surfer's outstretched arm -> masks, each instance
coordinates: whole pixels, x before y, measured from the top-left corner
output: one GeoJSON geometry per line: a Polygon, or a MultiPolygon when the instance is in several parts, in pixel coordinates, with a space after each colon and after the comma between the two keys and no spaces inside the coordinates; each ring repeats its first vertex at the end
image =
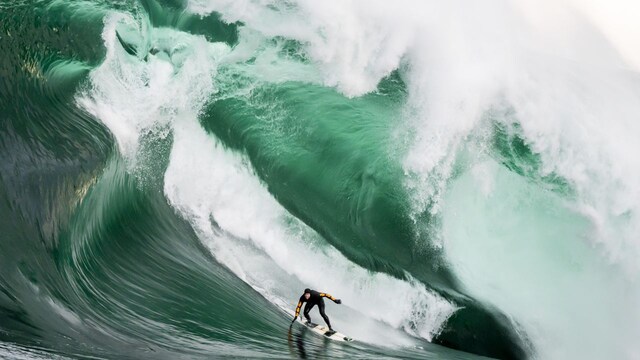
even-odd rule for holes
{"type": "Polygon", "coordinates": [[[341,304],[341,300],[339,299],[334,298],[332,295],[325,293],[320,293],[321,298],[322,297],[326,297],[338,304],[341,304]]]}
{"type": "Polygon", "coordinates": [[[292,323],[295,322],[295,321],[299,315],[301,307],[303,302],[300,300],[297,305],[296,307],[294,319],[293,319],[292,323]]]}

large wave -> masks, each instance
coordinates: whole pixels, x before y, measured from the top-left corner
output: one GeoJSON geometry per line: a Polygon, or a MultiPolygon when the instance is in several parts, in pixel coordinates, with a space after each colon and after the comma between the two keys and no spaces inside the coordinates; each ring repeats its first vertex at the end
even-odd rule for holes
{"type": "Polygon", "coordinates": [[[16,220],[2,225],[8,239],[1,242],[4,265],[0,274],[0,336],[6,356],[48,350],[67,356],[206,356],[212,353],[234,356],[465,356],[428,342],[482,355],[504,358],[633,357],[639,325],[637,274],[640,166],[636,157],[640,90],[637,53],[630,47],[640,34],[611,4],[609,13],[598,12],[601,3],[491,1],[485,4],[346,1],[219,1],[157,2],[149,0],[138,3],[19,4],[9,8],[14,19],[21,14],[28,27],[4,20],[7,85],[1,89],[3,110],[1,211],[16,220]],[[344,305],[329,309],[335,326],[363,342],[359,345],[331,348],[297,330],[286,334],[289,311],[305,286],[325,290],[343,299],[344,305]],[[27,46],[34,35],[44,40],[41,48],[27,46]],[[613,16],[629,27],[612,26],[613,16]]]}

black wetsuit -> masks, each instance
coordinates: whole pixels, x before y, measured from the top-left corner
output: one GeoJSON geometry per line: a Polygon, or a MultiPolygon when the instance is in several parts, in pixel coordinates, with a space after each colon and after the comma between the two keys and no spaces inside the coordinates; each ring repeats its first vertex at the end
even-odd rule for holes
{"type": "Polygon", "coordinates": [[[304,293],[300,298],[296,308],[295,315],[296,317],[299,316],[300,310],[302,303],[306,303],[303,314],[307,321],[311,322],[309,314],[310,310],[316,305],[318,305],[319,311],[324,320],[331,330],[331,325],[329,319],[325,313],[325,306],[324,302],[323,297],[327,297],[333,301],[336,302],[335,298],[329,294],[325,293],[321,293],[314,290],[310,290],[310,296],[308,300],[305,298],[304,293]]]}

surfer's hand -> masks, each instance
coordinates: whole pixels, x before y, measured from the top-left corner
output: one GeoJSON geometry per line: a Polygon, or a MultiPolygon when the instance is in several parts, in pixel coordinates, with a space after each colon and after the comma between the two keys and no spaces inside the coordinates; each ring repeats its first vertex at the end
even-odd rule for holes
{"type": "Polygon", "coordinates": [[[296,321],[297,317],[297,316],[293,318],[292,323],[292,324],[296,321]]]}
{"type": "Polygon", "coordinates": [[[341,304],[341,300],[340,299],[336,299],[335,302],[335,303],[340,304],[341,304]]]}

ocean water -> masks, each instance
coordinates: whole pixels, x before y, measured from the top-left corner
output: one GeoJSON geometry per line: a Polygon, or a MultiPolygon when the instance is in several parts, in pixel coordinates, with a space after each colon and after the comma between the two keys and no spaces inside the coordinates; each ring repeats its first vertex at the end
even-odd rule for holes
{"type": "Polygon", "coordinates": [[[640,311],[640,48],[639,6],[626,1],[422,1],[130,0],[124,1],[0,0],[0,358],[19,359],[379,358],[474,359],[484,357],[507,359],[640,359],[640,311]],[[298,325],[289,326],[298,297],[307,286],[342,298],[342,305],[326,304],[333,326],[357,340],[339,344],[317,336],[298,325]]]}

